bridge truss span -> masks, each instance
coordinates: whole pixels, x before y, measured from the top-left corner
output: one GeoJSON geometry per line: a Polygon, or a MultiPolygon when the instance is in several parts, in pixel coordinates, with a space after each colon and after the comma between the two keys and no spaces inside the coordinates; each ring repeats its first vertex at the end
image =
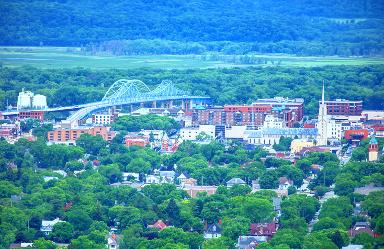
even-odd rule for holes
{"type": "Polygon", "coordinates": [[[144,83],[139,80],[120,79],[113,83],[107,91],[101,101],[84,105],[84,107],[71,115],[67,120],[71,122],[79,121],[95,111],[107,108],[114,106],[134,104],[148,102],[179,100],[190,100],[195,99],[206,100],[210,97],[198,96],[192,96],[189,92],[178,89],[171,80],[163,80],[157,87],[152,90],[144,83]]]}

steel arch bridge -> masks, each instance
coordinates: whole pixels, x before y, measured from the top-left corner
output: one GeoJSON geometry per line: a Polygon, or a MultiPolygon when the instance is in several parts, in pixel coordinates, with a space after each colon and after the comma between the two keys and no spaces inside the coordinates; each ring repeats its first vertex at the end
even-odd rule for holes
{"type": "Polygon", "coordinates": [[[171,80],[163,80],[155,89],[151,90],[146,84],[139,80],[135,80],[120,79],[113,83],[107,91],[101,101],[82,105],[83,108],[72,114],[67,120],[71,122],[78,121],[99,110],[114,106],[134,104],[147,102],[179,100],[206,100],[210,99],[209,97],[199,96],[194,96],[185,91],[176,88],[171,80]]]}

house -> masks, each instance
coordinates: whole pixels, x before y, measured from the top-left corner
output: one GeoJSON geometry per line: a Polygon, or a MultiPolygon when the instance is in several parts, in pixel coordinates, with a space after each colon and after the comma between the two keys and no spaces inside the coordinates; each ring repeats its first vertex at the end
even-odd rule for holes
{"type": "Polygon", "coordinates": [[[123,172],[122,175],[122,181],[134,181],[139,182],[139,173],[123,172]]]}
{"type": "Polygon", "coordinates": [[[146,178],[146,183],[149,184],[159,184],[160,182],[160,176],[154,175],[147,175],[146,178]]]}
{"type": "Polygon", "coordinates": [[[155,228],[160,230],[160,231],[168,227],[162,220],[157,220],[154,224],[146,226],[148,227],[146,228],[155,228]]]}
{"type": "Polygon", "coordinates": [[[45,183],[46,182],[53,180],[58,180],[58,177],[46,176],[43,177],[45,183]]]}
{"type": "Polygon", "coordinates": [[[254,249],[260,244],[264,242],[267,242],[267,237],[263,236],[240,236],[238,239],[237,248],[242,249],[254,249]]]}
{"type": "Polygon", "coordinates": [[[107,247],[109,249],[118,249],[119,247],[117,240],[117,238],[116,234],[112,234],[108,237],[107,244],[108,242],[107,247]]]}
{"type": "Polygon", "coordinates": [[[221,226],[218,224],[209,224],[207,228],[204,232],[204,238],[207,239],[217,238],[221,237],[221,226]]]}
{"type": "Polygon", "coordinates": [[[183,182],[187,179],[188,179],[187,174],[186,173],[182,173],[178,176],[177,177],[177,178],[180,184],[183,182]]]}
{"type": "Polygon", "coordinates": [[[48,236],[50,233],[51,231],[52,233],[53,227],[54,225],[60,222],[66,222],[64,221],[63,221],[58,218],[55,219],[51,221],[47,220],[42,220],[42,222],[40,230],[42,232],[46,235],[48,236]]]}
{"type": "Polygon", "coordinates": [[[362,245],[351,245],[353,244],[346,246],[342,247],[342,249],[363,249],[364,246],[362,245]]]}
{"type": "Polygon", "coordinates": [[[368,222],[356,222],[354,226],[349,230],[349,233],[350,237],[354,237],[359,234],[363,233],[367,233],[371,236],[374,237],[374,233],[370,226],[368,222]]]}
{"type": "Polygon", "coordinates": [[[196,186],[197,182],[197,180],[193,178],[189,178],[185,180],[181,183],[181,187],[183,188],[186,187],[186,188],[194,186],[196,186]]]}
{"type": "Polygon", "coordinates": [[[246,185],[246,182],[239,178],[233,178],[226,182],[227,187],[229,187],[229,188],[235,185],[246,185]]]}
{"type": "Polygon", "coordinates": [[[252,192],[255,192],[260,190],[261,188],[258,180],[252,180],[252,192]]]}
{"type": "Polygon", "coordinates": [[[188,195],[194,198],[196,197],[198,193],[202,193],[204,192],[208,194],[206,195],[211,195],[216,193],[217,187],[215,186],[186,186],[181,189],[185,190],[188,194],[188,195]]]}
{"type": "Polygon", "coordinates": [[[279,185],[278,189],[281,190],[287,190],[289,187],[293,185],[293,184],[292,180],[287,179],[289,178],[284,177],[280,177],[279,180],[279,185]]]}
{"type": "Polygon", "coordinates": [[[271,239],[276,232],[278,228],[278,227],[277,223],[271,222],[273,223],[252,223],[250,226],[250,234],[253,235],[260,236],[264,236],[268,239],[267,240],[271,239]]]}
{"type": "Polygon", "coordinates": [[[67,173],[63,170],[55,170],[51,172],[56,173],[62,175],[64,177],[68,176],[67,175],[67,173]]]}
{"type": "Polygon", "coordinates": [[[176,173],[174,172],[176,171],[159,171],[159,175],[161,180],[161,183],[173,183],[175,178],[176,173]]]}

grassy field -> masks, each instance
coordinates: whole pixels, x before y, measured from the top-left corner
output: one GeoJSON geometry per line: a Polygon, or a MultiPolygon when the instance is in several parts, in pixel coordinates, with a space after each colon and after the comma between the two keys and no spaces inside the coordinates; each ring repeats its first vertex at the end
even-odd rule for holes
{"type": "MultiPolygon", "coordinates": [[[[98,69],[128,69],[145,67],[163,69],[183,69],[206,68],[229,67],[241,67],[252,66],[252,64],[238,64],[221,61],[209,61],[201,60],[200,56],[188,55],[154,55],[132,56],[88,56],[79,54],[78,49],[74,48],[54,47],[0,47],[0,63],[4,66],[9,67],[32,66],[39,68],[67,68],[80,67],[98,69]]],[[[276,66],[276,63],[272,64],[271,61],[280,61],[279,66],[297,66],[304,67],[334,65],[353,65],[384,64],[384,58],[364,58],[318,57],[301,57],[286,55],[256,55],[269,61],[261,66],[276,66]]]]}

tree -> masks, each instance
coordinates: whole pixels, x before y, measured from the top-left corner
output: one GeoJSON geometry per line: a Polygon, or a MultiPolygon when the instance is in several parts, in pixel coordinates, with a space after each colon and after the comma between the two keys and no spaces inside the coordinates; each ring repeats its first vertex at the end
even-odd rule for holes
{"type": "Polygon", "coordinates": [[[244,216],[248,218],[253,223],[265,222],[269,222],[272,218],[273,214],[273,207],[271,202],[267,200],[259,198],[245,198],[242,204],[243,208],[243,212],[244,216]]]}
{"type": "Polygon", "coordinates": [[[166,213],[172,222],[172,223],[176,225],[181,223],[180,216],[180,209],[173,198],[171,198],[165,210],[166,213]]]}
{"type": "Polygon", "coordinates": [[[74,228],[72,224],[68,222],[58,222],[60,223],[56,223],[53,227],[52,234],[51,232],[50,236],[52,239],[53,240],[60,243],[67,243],[73,238],[74,234],[74,228]]]}
{"type": "Polygon", "coordinates": [[[122,174],[118,165],[116,164],[111,164],[107,165],[104,165],[99,167],[99,171],[101,175],[102,175],[108,179],[109,183],[114,183],[120,181],[122,178],[122,174]]]}
{"type": "Polygon", "coordinates": [[[371,192],[365,199],[362,204],[362,208],[365,210],[367,210],[369,215],[374,218],[379,217],[384,211],[384,191],[374,191],[376,192],[371,192]]]}
{"type": "Polygon", "coordinates": [[[333,219],[329,217],[324,217],[326,218],[320,218],[318,222],[314,224],[313,229],[313,231],[317,231],[326,229],[337,228],[344,229],[344,225],[333,219]]]}
{"type": "Polygon", "coordinates": [[[45,240],[44,238],[40,238],[38,239],[34,241],[33,240],[33,244],[32,248],[41,249],[56,249],[57,247],[53,242],[49,240],[45,240]]]}
{"type": "Polygon", "coordinates": [[[0,225],[0,248],[3,249],[9,248],[9,245],[13,242],[15,241],[17,229],[10,223],[2,222],[0,225]]]}
{"type": "Polygon", "coordinates": [[[94,155],[98,155],[101,149],[105,147],[107,143],[100,135],[93,136],[89,134],[82,134],[76,141],[76,145],[79,146],[84,149],[86,153],[94,155]]]}
{"type": "Polygon", "coordinates": [[[92,222],[92,220],[88,214],[84,210],[77,208],[72,208],[71,210],[67,212],[66,216],[68,217],[68,221],[72,224],[76,232],[77,231],[84,231],[88,230],[92,222]]]}
{"type": "Polygon", "coordinates": [[[103,249],[105,248],[105,244],[98,244],[88,238],[88,236],[80,236],[76,239],[73,239],[68,247],[68,249],[103,249]]]}
{"type": "Polygon", "coordinates": [[[278,176],[275,170],[270,170],[272,171],[268,171],[261,175],[259,182],[261,188],[264,189],[276,189],[278,186],[278,176]]]}
{"type": "Polygon", "coordinates": [[[243,217],[229,218],[224,217],[222,227],[222,236],[224,236],[229,238],[233,241],[237,241],[238,237],[247,233],[249,229],[250,220],[246,218],[243,217]]]}
{"type": "Polygon", "coordinates": [[[147,161],[146,161],[142,158],[136,158],[132,159],[130,163],[129,163],[127,167],[127,171],[131,172],[148,174],[150,172],[151,168],[151,164],[147,161]]]}
{"type": "Polygon", "coordinates": [[[301,249],[304,237],[303,234],[291,229],[279,229],[273,237],[269,242],[272,246],[276,246],[281,244],[285,244],[289,246],[292,249],[301,249]]]}

